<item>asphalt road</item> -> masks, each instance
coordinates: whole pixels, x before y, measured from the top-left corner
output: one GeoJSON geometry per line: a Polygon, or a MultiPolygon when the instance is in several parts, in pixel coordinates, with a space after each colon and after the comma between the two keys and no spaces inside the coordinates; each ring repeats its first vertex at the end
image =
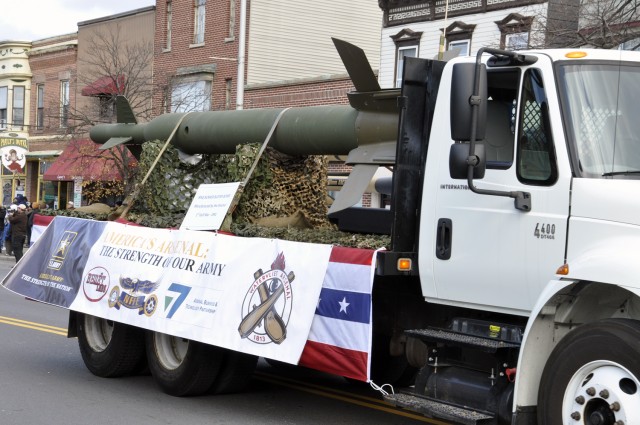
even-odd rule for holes
{"type": "MultiPolygon", "coordinates": [[[[157,388],[151,376],[105,379],[93,376],[84,366],[75,339],[66,338],[67,310],[27,300],[1,287],[0,289],[0,425],[13,425],[63,424],[67,425],[132,424],[140,425],[153,424],[275,424],[405,424],[426,423],[446,424],[392,408],[381,401],[379,394],[364,385],[352,384],[341,378],[297,367],[272,367],[262,360],[247,389],[239,394],[182,398],[168,396],[157,388]]],[[[0,276],[4,277],[14,263],[13,259],[0,254],[0,276]]]]}

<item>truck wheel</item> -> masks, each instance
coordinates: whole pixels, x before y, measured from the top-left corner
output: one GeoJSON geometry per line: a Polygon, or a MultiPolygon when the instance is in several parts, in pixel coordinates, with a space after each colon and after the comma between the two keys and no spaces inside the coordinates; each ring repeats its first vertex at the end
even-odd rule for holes
{"type": "Polygon", "coordinates": [[[251,377],[256,367],[259,357],[230,350],[225,350],[225,355],[220,372],[216,378],[209,392],[213,394],[220,394],[233,393],[241,391],[245,388],[251,377]]]}
{"type": "Polygon", "coordinates": [[[79,314],[77,320],[77,328],[78,342],[82,358],[89,371],[98,377],[115,377],[129,375],[135,372],[144,362],[144,331],[134,327],[89,315],[79,314]]]}
{"type": "Polygon", "coordinates": [[[412,385],[415,381],[418,369],[410,365],[405,355],[397,356],[392,356],[389,351],[389,347],[391,338],[389,336],[379,333],[374,333],[373,338],[371,358],[371,380],[379,385],[387,383],[399,387],[406,387],[412,385]]]}
{"type": "Polygon", "coordinates": [[[561,340],[551,354],[542,376],[538,400],[538,423],[542,425],[569,424],[607,425],[640,423],[640,323],[634,320],[622,319],[607,319],[596,323],[583,325],[574,330],[561,340]]]}
{"type": "Polygon", "coordinates": [[[220,348],[181,338],[155,332],[148,332],[146,340],[146,349],[149,368],[156,383],[165,393],[175,396],[187,396],[200,395],[211,388],[223,362],[225,351],[220,348]]]}

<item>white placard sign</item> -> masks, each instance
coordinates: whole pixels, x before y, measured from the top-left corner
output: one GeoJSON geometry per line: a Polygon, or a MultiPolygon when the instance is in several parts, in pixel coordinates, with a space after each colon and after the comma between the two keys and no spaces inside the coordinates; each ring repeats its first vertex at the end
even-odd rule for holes
{"type": "Polygon", "coordinates": [[[241,182],[234,182],[232,183],[208,184],[200,185],[183,221],[179,229],[202,230],[218,230],[222,224],[241,182]]]}

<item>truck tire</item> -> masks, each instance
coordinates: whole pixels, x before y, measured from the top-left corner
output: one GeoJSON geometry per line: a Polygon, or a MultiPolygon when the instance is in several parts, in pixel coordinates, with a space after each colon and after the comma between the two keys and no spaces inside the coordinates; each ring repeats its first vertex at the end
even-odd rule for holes
{"type": "Polygon", "coordinates": [[[178,397],[199,395],[208,391],[212,386],[219,372],[223,362],[225,353],[224,349],[185,339],[156,332],[147,332],[146,349],[149,368],[156,383],[165,393],[178,397]]]}
{"type": "Polygon", "coordinates": [[[144,364],[144,331],[141,329],[89,315],[78,314],[77,323],[77,330],[78,342],[82,358],[86,366],[92,374],[101,377],[118,377],[132,374],[144,364]]]}
{"type": "Polygon", "coordinates": [[[389,353],[391,337],[380,333],[374,333],[373,336],[371,360],[371,370],[370,377],[373,382],[379,385],[385,384],[389,384],[400,387],[407,387],[412,385],[415,381],[418,369],[410,365],[405,355],[393,356],[389,353]]]}
{"type": "Polygon", "coordinates": [[[543,425],[570,424],[592,424],[607,425],[640,423],[640,322],[626,319],[607,319],[595,323],[582,325],[571,332],[560,341],[550,356],[542,376],[538,399],[538,424],[543,425]]]}
{"type": "Polygon", "coordinates": [[[209,390],[210,394],[225,394],[238,392],[243,390],[249,382],[258,362],[258,357],[251,355],[230,350],[224,350],[226,351],[220,372],[209,390]]]}

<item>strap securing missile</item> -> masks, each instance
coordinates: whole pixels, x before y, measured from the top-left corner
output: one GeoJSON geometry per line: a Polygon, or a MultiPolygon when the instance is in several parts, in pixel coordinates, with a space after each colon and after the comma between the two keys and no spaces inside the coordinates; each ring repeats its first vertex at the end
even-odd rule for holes
{"type": "Polygon", "coordinates": [[[290,108],[284,108],[276,117],[272,126],[258,152],[256,155],[254,160],[244,179],[240,184],[238,189],[232,201],[226,217],[225,218],[225,222],[229,221],[231,215],[238,204],[245,188],[254,172],[267,146],[271,140],[279,122],[284,115],[290,108]]]}
{"type": "Polygon", "coordinates": [[[139,194],[142,187],[144,186],[152,172],[169,145],[183,121],[191,112],[187,112],[179,119],[166,141],[156,157],[154,161],[149,168],[145,176],[141,182],[137,184],[131,194],[127,196],[127,197],[123,203],[124,205],[124,209],[120,215],[121,218],[125,218],[139,194]]]}

